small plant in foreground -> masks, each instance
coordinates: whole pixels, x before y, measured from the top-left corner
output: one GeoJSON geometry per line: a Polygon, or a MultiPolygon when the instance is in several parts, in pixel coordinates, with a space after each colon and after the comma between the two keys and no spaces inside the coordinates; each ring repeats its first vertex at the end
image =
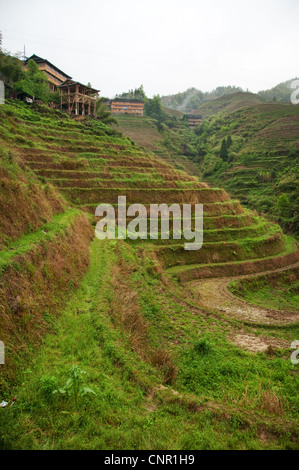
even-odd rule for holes
{"type": "Polygon", "coordinates": [[[78,365],[73,365],[69,371],[69,377],[63,387],[59,388],[58,392],[69,397],[73,397],[76,407],[77,407],[79,397],[83,396],[90,393],[96,395],[93,389],[89,387],[83,386],[83,375],[88,374],[77,366],[78,365]]]}
{"type": "Polygon", "coordinates": [[[86,372],[81,369],[76,365],[73,365],[69,371],[69,376],[66,382],[62,387],[58,388],[58,384],[57,380],[54,376],[50,377],[49,376],[45,376],[40,379],[40,390],[48,402],[52,402],[54,398],[58,394],[65,396],[66,398],[70,398],[74,400],[75,406],[77,408],[79,399],[87,394],[91,394],[96,395],[95,391],[89,387],[84,386],[83,376],[87,374],[86,372]]]}
{"type": "Polygon", "coordinates": [[[55,376],[44,376],[40,378],[39,383],[39,389],[41,393],[47,402],[51,403],[53,401],[55,393],[57,392],[58,384],[57,380],[55,376]]]}

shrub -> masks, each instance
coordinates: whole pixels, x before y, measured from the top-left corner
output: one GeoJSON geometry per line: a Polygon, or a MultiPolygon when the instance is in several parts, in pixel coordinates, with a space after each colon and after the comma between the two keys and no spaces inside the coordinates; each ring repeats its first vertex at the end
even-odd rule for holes
{"type": "Polygon", "coordinates": [[[200,355],[205,355],[209,354],[212,350],[212,347],[210,343],[207,339],[203,339],[194,344],[194,351],[198,353],[200,355]]]}

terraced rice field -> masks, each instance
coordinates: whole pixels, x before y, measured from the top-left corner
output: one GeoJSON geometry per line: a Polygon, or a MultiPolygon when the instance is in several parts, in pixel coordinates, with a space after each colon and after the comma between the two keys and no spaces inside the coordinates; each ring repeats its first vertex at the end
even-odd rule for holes
{"type": "MultiPolygon", "coordinates": [[[[124,137],[95,121],[80,124],[63,115],[42,108],[36,111],[18,103],[0,107],[0,180],[0,325],[1,339],[5,344],[6,361],[0,372],[0,401],[5,398],[10,404],[1,411],[0,449],[207,449],[296,448],[297,427],[295,370],[289,359],[289,347],[296,331],[297,313],[266,308],[232,295],[229,289],[230,282],[250,283],[268,276],[293,276],[297,271],[299,256],[296,242],[282,233],[280,227],[246,209],[223,189],[211,187],[134,144],[124,137]],[[150,203],[191,204],[203,203],[204,219],[204,242],[201,250],[189,251],[183,248],[187,238],[173,239],[176,217],[170,216],[170,240],[162,240],[162,228],[158,227],[157,239],[131,240],[99,240],[94,238],[95,210],[100,203],[111,203],[118,215],[118,196],[127,196],[126,204],[142,203],[150,216],[150,203]],[[72,380],[77,373],[83,387],[76,395],[61,388],[72,380]]],[[[193,215],[191,227],[196,227],[193,215]]]]}
{"type": "MultiPolygon", "coordinates": [[[[11,148],[18,153],[24,164],[32,170],[41,182],[53,184],[70,204],[93,215],[98,204],[107,202],[117,207],[118,195],[126,196],[127,204],[140,203],[148,207],[152,204],[203,204],[204,212],[204,244],[201,250],[187,252],[184,248],[185,237],[180,240],[143,240],[139,242],[142,248],[151,251],[159,260],[166,272],[180,279],[187,279],[226,275],[229,269],[235,274],[250,273],[271,269],[272,264],[275,268],[299,261],[297,246],[283,234],[279,226],[268,222],[242,207],[238,200],[231,199],[226,191],[222,189],[209,187],[197,179],[180,170],[175,170],[170,164],[138,147],[122,137],[115,136],[108,138],[100,133],[100,127],[90,128],[57,114],[56,122],[36,113],[30,122],[21,120],[27,108],[19,107],[20,117],[1,114],[1,132],[11,144],[11,148]]],[[[241,168],[234,171],[243,172],[246,185],[247,175],[253,170],[241,168]]]]}

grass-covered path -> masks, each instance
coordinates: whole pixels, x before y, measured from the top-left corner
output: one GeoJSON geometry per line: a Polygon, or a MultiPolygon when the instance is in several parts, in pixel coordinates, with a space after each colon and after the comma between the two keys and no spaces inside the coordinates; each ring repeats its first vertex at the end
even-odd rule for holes
{"type": "Polygon", "coordinates": [[[290,448],[296,447],[294,411],[296,387],[284,357],[258,357],[240,350],[227,339],[239,326],[216,317],[180,304],[160,281],[148,275],[145,266],[128,246],[94,240],[90,249],[90,267],[80,286],[72,295],[66,307],[55,321],[52,333],[47,335],[38,351],[33,352],[31,361],[20,376],[18,384],[12,392],[18,397],[14,405],[0,410],[0,447],[6,449],[211,449],[290,448]],[[167,354],[172,356],[177,373],[171,382],[165,373],[169,359],[167,354]],[[152,358],[149,351],[162,344],[166,355],[152,358]],[[145,322],[141,324],[137,313],[130,317],[135,304],[139,306],[145,322]],[[115,274],[119,268],[126,269],[128,276],[127,280],[115,274]]]}

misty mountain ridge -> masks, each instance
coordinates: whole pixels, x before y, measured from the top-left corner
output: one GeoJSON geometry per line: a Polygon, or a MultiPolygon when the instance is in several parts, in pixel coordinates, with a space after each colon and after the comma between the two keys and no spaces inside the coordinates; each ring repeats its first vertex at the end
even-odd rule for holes
{"type": "Polygon", "coordinates": [[[289,102],[292,89],[290,84],[297,78],[294,78],[281,83],[270,89],[260,91],[256,94],[251,93],[248,89],[246,91],[237,86],[220,86],[209,92],[204,92],[194,87],[188,88],[186,91],[171,95],[163,96],[162,95],[161,100],[164,106],[187,113],[193,112],[199,108],[205,103],[207,103],[221,97],[237,93],[246,93],[254,96],[258,99],[260,97],[268,101],[283,102],[289,102]]]}

